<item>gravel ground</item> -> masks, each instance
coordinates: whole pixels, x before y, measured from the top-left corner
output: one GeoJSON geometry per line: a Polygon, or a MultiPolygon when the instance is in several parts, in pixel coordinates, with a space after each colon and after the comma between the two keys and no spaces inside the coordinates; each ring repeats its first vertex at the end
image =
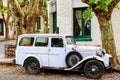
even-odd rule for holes
{"type": "MultiPolygon", "coordinates": [[[[22,69],[22,67],[18,65],[6,64],[0,64],[0,80],[92,80],[94,79],[89,79],[84,76],[85,75],[81,73],[83,72],[77,72],[69,71],[70,72],[66,71],[68,72],[64,71],[48,70],[41,71],[39,74],[35,75],[28,75],[25,71],[23,67],[22,69]]],[[[120,80],[120,73],[115,72],[109,73],[106,72],[99,80],[120,80]]]]}
{"type": "MultiPolygon", "coordinates": [[[[81,73],[83,72],[75,72],[69,71],[70,72],[66,71],[68,72],[64,71],[48,70],[45,70],[41,72],[37,75],[28,75],[25,71],[23,67],[22,69],[22,67],[18,65],[6,64],[0,63],[0,80],[92,80],[94,79],[89,79],[84,76],[85,75],[81,73]]],[[[99,79],[97,80],[120,80],[120,73],[116,72],[109,73],[107,72],[99,79]]],[[[1,50],[0,55],[3,55],[4,53],[4,45],[7,44],[15,44],[15,41],[13,40],[11,41],[0,42],[0,48],[1,50]]]]}

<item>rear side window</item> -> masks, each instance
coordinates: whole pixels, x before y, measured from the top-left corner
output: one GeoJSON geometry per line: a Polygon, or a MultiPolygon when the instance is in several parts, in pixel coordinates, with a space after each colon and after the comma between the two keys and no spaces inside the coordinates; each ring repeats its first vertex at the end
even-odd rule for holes
{"type": "Polygon", "coordinates": [[[48,38],[46,37],[38,37],[37,39],[36,37],[35,46],[40,47],[45,46],[43,47],[48,46],[48,38]]]}
{"type": "Polygon", "coordinates": [[[20,46],[32,46],[34,41],[34,38],[32,37],[25,37],[21,39],[19,45],[20,46]]]}

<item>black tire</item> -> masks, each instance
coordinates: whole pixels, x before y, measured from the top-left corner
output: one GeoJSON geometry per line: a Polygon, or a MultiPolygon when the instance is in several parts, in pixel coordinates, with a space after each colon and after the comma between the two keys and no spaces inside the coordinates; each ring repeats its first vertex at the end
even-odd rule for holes
{"type": "Polygon", "coordinates": [[[26,72],[31,75],[34,75],[40,72],[40,65],[37,59],[35,58],[28,58],[25,62],[25,66],[24,64],[25,70],[26,72]]]}
{"type": "Polygon", "coordinates": [[[73,66],[77,63],[82,60],[82,56],[78,53],[77,52],[73,52],[69,54],[66,56],[66,64],[68,67],[72,67],[73,66]]]}
{"type": "Polygon", "coordinates": [[[103,75],[105,71],[104,66],[101,62],[95,60],[91,60],[87,62],[86,63],[84,67],[84,70],[85,76],[91,79],[100,79],[98,78],[102,77],[102,75],[103,75]]]}

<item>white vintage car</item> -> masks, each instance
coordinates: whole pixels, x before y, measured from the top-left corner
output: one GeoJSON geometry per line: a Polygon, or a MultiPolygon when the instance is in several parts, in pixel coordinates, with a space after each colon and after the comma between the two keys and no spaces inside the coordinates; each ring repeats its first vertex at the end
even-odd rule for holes
{"type": "Polygon", "coordinates": [[[25,69],[27,73],[32,74],[37,74],[41,69],[45,68],[52,69],[69,70],[83,70],[85,75],[89,78],[94,78],[92,79],[100,78],[104,73],[106,69],[112,68],[112,66],[109,59],[110,59],[111,55],[107,54],[104,49],[100,48],[101,47],[85,46],[81,46],[76,44],[74,39],[73,36],[68,35],[52,34],[23,34],[18,37],[18,42],[16,50],[16,64],[22,65],[25,69]]]}

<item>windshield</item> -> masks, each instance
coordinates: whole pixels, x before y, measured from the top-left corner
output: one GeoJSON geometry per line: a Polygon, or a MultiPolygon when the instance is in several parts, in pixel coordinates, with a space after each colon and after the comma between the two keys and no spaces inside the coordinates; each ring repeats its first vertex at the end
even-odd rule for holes
{"type": "Polygon", "coordinates": [[[68,45],[71,44],[76,44],[75,40],[74,40],[73,36],[66,36],[66,40],[68,45]]]}

